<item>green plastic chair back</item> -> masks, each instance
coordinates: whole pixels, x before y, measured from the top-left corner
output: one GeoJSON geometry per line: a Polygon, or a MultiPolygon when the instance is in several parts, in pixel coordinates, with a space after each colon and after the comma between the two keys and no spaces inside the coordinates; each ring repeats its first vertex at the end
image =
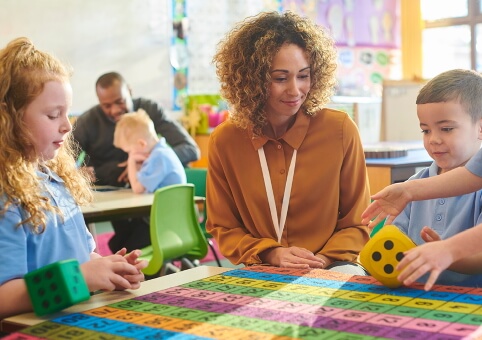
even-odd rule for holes
{"type": "MultiPolygon", "coordinates": [[[[187,182],[195,185],[195,196],[206,197],[206,188],[207,168],[185,168],[187,182]]],[[[207,218],[207,206],[205,201],[204,204],[200,224],[200,226],[205,236],[208,240],[208,244],[214,256],[219,267],[223,266],[220,260],[220,256],[217,252],[212,240],[212,235],[207,232],[205,226],[207,218]]]]}
{"type": "MultiPolygon", "coordinates": [[[[195,188],[195,196],[206,197],[206,186],[207,168],[185,168],[186,177],[188,183],[194,184],[195,188]]],[[[206,232],[205,227],[206,220],[207,218],[207,214],[206,205],[204,205],[203,214],[203,218],[200,225],[206,237],[211,238],[212,236],[206,232]]]]}
{"type": "Polygon", "coordinates": [[[183,258],[194,259],[201,259],[206,256],[208,249],[207,241],[197,219],[197,215],[194,204],[194,184],[179,184],[164,187],[155,191],[153,203],[150,216],[150,229],[151,245],[142,249],[142,254],[141,259],[149,260],[149,264],[143,271],[145,275],[154,275],[159,273],[164,263],[183,258]]]}

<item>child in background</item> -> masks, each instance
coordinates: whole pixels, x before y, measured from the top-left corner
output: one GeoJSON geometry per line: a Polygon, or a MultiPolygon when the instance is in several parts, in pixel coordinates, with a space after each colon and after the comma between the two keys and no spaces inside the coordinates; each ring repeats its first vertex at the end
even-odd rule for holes
{"type": "Polygon", "coordinates": [[[70,73],[55,57],[36,49],[28,38],[18,38],[9,43],[0,53],[0,145],[0,227],[0,318],[33,310],[23,277],[26,273],[61,260],[77,259],[90,291],[139,288],[144,276],[140,270],[148,264],[144,261],[137,261],[140,254],[138,250],[126,255],[125,249],[114,255],[103,258],[94,252],[95,243],[85,224],[79,205],[89,202],[92,198],[89,179],[77,169],[73,156],[70,138],[71,125],[68,116],[72,100],[72,91],[69,81],[70,73]]]}
{"type": "Polygon", "coordinates": [[[186,177],[184,167],[172,148],[167,145],[166,141],[163,137],[159,138],[155,130],[153,122],[144,110],[140,109],[137,112],[129,113],[122,115],[116,125],[114,136],[114,146],[121,149],[128,154],[127,166],[129,183],[132,189],[135,193],[153,192],[162,187],[169,185],[186,183],[186,177]]]}
{"type": "MultiPolygon", "coordinates": [[[[409,180],[436,176],[447,172],[464,165],[481,148],[482,129],[482,76],[474,71],[457,69],[442,73],[431,80],[420,91],[416,99],[418,117],[423,136],[424,146],[428,153],[434,160],[431,166],[412,176],[409,180]]],[[[468,194],[449,198],[426,200],[409,203],[400,215],[394,219],[393,224],[397,226],[417,244],[448,238],[474,226],[482,222],[482,190],[468,194]]],[[[451,285],[476,286],[482,286],[482,275],[463,275],[464,267],[455,265],[450,268],[461,273],[446,271],[442,272],[437,283],[451,285]]]]}

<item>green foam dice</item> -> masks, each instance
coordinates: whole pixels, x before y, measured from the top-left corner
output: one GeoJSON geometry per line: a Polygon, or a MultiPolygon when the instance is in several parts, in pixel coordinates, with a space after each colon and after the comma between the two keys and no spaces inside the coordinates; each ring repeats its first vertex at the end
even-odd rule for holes
{"type": "Polygon", "coordinates": [[[84,278],[80,269],[79,263],[76,259],[71,259],[53,263],[28,273],[24,277],[35,314],[38,316],[57,312],[63,309],[90,298],[90,293],[84,278]]]}

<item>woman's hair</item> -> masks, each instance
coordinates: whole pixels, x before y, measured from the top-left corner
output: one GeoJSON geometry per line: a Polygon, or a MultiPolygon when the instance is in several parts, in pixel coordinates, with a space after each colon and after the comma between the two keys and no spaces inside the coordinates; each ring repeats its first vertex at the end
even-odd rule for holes
{"type": "Polygon", "coordinates": [[[309,20],[291,12],[280,13],[276,12],[267,12],[246,19],[235,26],[218,45],[216,54],[213,59],[221,86],[221,95],[230,103],[230,119],[238,126],[242,128],[252,128],[255,134],[259,134],[267,119],[264,107],[269,95],[269,87],[271,80],[270,71],[273,58],[283,44],[287,43],[296,45],[304,50],[310,63],[311,81],[311,88],[302,107],[306,114],[312,115],[329,101],[334,91],[337,53],[332,39],[326,31],[309,20]]]}
{"type": "Polygon", "coordinates": [[[113,143],[117,148],[121,147],[123,143],[133,143],[138,138],[148,139],[157,137],[157,135],[154,124],[150,117],[143,109],[139,109],[138,111],[129,113],[123,114],[117,123],[114,133],[114,139],[113,143]]]}
{"type": "MultiPolygon", "coordinates": [[[[37,50],[31,41],[26,38],[17,38],[10,42],[4,49],[0,50],[0,124],[1,128],[0,133],[0,195],[3,208],[0,214],[4,214],[10,204],[18,204],[26,211],[25,220],[21,223],[28,223],[32,229],[40,233],[46,228],[47,212],[58,213],[58,209],[54,207],[45,195],[45,190],[37,174],[40,160],[36,154],[31,134],[23,119],[26,108],[43,90],[45,83],[52,81],[69,81],[71,73],[59,60],[47,53],[37,50]]],[[[60,148],[57,156],[53,159],[42,163],[57,174],[65,181],[65,185],[79,205],[92,201],[92,194],[90,190],[90,181],[86,173],[76,168],[74,157],[74,147],[78,149],[70,133],[67,139],[60,148]]]]}
{"type": "Polygon", "coordinates": [[[461,69],[453,69],[442,73],[431,79],[427,84],[423,86],[418,95],[416,100],[416,104],[438,103],[449,101],[456,101],[461,104],[470,116],[474,123],[482,118],[482,75],[476,71],[461,69]]]}

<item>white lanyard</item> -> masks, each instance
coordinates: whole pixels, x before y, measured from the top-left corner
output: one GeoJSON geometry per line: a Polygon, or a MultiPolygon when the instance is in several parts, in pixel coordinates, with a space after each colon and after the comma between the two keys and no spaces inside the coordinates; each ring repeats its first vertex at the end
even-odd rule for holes
{"type": "Polygon", "coordinates": [[[282,204],[281,214],[280,216],[280,220],[278,223],[278,215],[275,202],[274,195],[271,183],[270,176],[267,163],[266,158],[263,147],[258,149],[258,150],[266,191],[271,214],[274,228],[276,232],[278,238],[278,242],[281,242],[281,238],[283,233],[284,228],[289,204],[291,190],[293,179],[296,160],[297,150],[295,149],[293,153],[290,165],[288,172],[282,204]]]}

